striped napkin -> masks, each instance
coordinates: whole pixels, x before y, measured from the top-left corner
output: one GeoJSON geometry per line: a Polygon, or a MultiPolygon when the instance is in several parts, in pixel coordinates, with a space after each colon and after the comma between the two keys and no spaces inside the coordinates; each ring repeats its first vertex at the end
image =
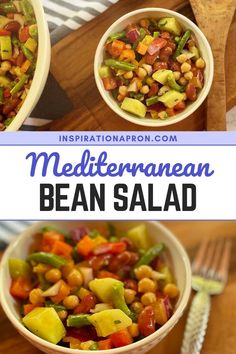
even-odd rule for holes
{"type": "MultiPolygon", "coordinates": [[[[95,0],[97,1],[89,0],[42,0],[44,5],[45,15],[48,22],[49,28],[51,35],[51,43],[53,45],[75,30],[76,30],[86,23],[105,11],[113,4],[119,1],[117,0],[95,0]]],[[[58,84],[51,74],[50,74],[43,93],[38,104],[32,113],[30,118],[26,119],[21,129],[22,130],[33,130],[63,116],[72,110],[73,106],[66,94],[58,84]]]]}
{"type": "Polygon", "coordinates": [[[2,222],[0,222],[0,250],[3,250],[10,242],[14,240],[15,237],[33,223],[29,221],[14,221],[10,222],[4,221],[2,222]]]}

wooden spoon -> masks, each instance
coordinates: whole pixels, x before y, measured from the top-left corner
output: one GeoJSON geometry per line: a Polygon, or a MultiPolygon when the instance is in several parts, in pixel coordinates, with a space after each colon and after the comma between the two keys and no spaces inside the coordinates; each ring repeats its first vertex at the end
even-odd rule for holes
{"type": "Polygon", "coordinates": [[[226,131],[226,103],[225,68],[225,52],[228,33],[234,14],[236,6],[236,0],[190,0],[190,3],[199,26],[206,36],[211,46],[213,53],[215,65],[213,85],[208,97],[207,108],[206,129],[212,131],[226,131]]]}

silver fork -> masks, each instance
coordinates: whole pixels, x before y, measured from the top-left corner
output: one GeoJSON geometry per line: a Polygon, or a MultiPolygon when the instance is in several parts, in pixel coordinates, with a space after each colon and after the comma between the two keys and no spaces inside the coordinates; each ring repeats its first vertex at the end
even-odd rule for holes
{"type": "Polygon", "coordinates": [[[229,264],[231,249],[231,240],[207,241],[208,240],[202,242],[192,264],[192,271],[193,275],[192,280],[192,288],[198,293],[194,296],[188,316],[181,349],[181,354],[200,354],[206,332],[211,306],[211,295],[220,295],[223,291],[227,281],[229,264]]]}

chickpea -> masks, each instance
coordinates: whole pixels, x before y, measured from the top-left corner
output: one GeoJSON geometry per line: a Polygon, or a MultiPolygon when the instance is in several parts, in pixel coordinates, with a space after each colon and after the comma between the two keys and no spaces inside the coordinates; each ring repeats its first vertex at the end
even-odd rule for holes
{"type": "Polygon", "coordinates": [[[73,287],[74,286],[78,286],[78,287],[82,285],[83,281],[83,279],[82,275],[79,270],[75,269],[73,269],[69,274],[67,278],[68,284],[73,287]]]}
{"type": "Polygon", "coordinates": [[[150,266],[146,265],[142,265],[136,269],[135,270],[135,274],[137,279],[140,280],[144,278],[151,278],[152,274],[152,268],[150,266]]]}
{"type": "Polygon", "coordinates": [[[125,73],[124,76],[125,79],[132,79],[133,77],[133,72],[131,71],[129,71],[125,73]]]}
{"type": "Polygon", "coordinates": [[[149,76],[146,80],[147,85],[151,86],[154,82],[154,80],[150,77],[149,76]]]}
{"type": "Polygon", "coordinates": [[[119,94],[117,97],[117,99],[120,103],[121,102],[125,99],[125,96],[119,94]]]}
{"type": "Polygon", "coordinates": [[[173,299],[179,296],[179,290],[176,285],[172,283],[168,283],[167,286],[166,284],[163,290],[164,294],[169,296],[169,298],[173,299]]]}
{"type": "Polygon", "coordinates": [[[185,86],[187,84],[187,80],[183,77],[181,77],[178,82],[181,83],[179,84],[185,86]]]}
{"type": "Polygon", "coordinates": [[[131,308],[135,313],[139,314],[143,309],[144,308],[142,303],[137,301],[135,302],[133,302],[131,306],[131,308]]]}
{"type": "Polygon", "coordinates": [[[78,296],[81,300],[86,296],[90,294],[91,294],[91,292],[85,288],[81,287],[78,292],[78,296]]]}
{"type": "Polygon", "coordinates": [[[186,62],[188,58],[187,58],[186,54],[180,54],[176,59],[178,62],[182,64],[186,62]]]}
{"type": "Polygon", "coordinates": [[[32,304],[37,305],[35,304],[40,304],[44,302],[43,291],[39,288],[38,288],[31,290],[31,291],[29,295],[29,299],[32,304]]]}
{"type": "Polygon", "coordinates": [[[148,292],[144,294],[143,294],[141,298],[141,301],[144,306],[150,305],[151,304],[155,302],[156,302],[157,299],[155,294],[152,292],[148,292]]]}
{"type": "Polygon", "coordinates": [[[126,96],[127,92],[127,87],[125,86],[120,86],[119,89],[119,94],[123,96],[126,96]]]}
{"type": "Polygon", "coordinates": [[[128,330],[130,334],[132,337],[136,337],[139,336],[139,328],[137,323],[132,323],[132,325],[128,327],[128,330]]]}
{"type": "Polygon", "coordinates": [[[43,274],[50,270],[51,268],[50,266],[42,263],[38,263],[37,265],[33,267],[33,272],[41,274],[43,274]]]}
{"type": "Polygon", "coordinates": [[[148,93],[150,90],[148,85],[144,85],[140,90],[140,92],[144,94],[144,95],[148,93]]]}
{"type": "Polygon", "coordinates": [[[147,75],[147,71],[143,68],[139,67],[137,71],[137,75],[142,81],[147,75]]]}
{"type": "Polygon", "coordinates": [[[156,282],[148,278],[144,278],[140,280],[138,284],[138,291],[142,293],[151,292],[155,292],[157,288],[157,286],[156,282]]]}
{"type": "Polygon", "coordinates": [[[70,272],[73,270],[74,266],[74,262],[75,261],[72,260],[68,261],[66,265],[61,268],[62,276],[65,278],[67,278],[70,272]]]}
{"type": "Polygon", "coordinates": [[[65,310],[62,310],[57,313],[59,317],[62,321],[66,319],[68,314],[69,313],[65,310]]]}
{"type": "Polygon", "coordinates": [[[61,279],[62,275],[60,270],[55,268],[54,268],[50,270],[45,273],[45,276],[46,280],[52,283],[55,283],[61,279]]]}
{"type": "Polygon", "coordinates": [[[5,72],[9,71],[11,68],[11,63],[8,61],[3,61],[1,64],[1,70],[3,70],[5,72]]]}
{"type": "Polygon", "coordinates": [[[181,75],[182,74],[178,71],[176,71],[173,73],[176,81],[180,79],[181,75]]]}
{"type": "Polygon", "coordinates": [[[131,304],[134,300],[136,295],[136,291],[135,291],[131,289],[126,289],[125,288],[124,293],[125,300],[127,304],[131,304]]]}
{"type": "Polygon", "coordinates": [[[63,300],[63,304],[67,309],[71,310],[75,308],[79,305],[79,300],[77,296],[75,295],[70,295],[68,296],[63,300]]]}
{"type": "Polygon", "coordinates": [[[188,81],[189,81],[193,78],[193,74],[192,71],[190,71],[184,74],[184,78],[188,81]]]}
{"type": "Polygon", "coordinates": [[[181,71],[182,73],[186,73],[190,71],[191,69],[191,65],[190,64],[185,62],[185,64],[184,62],[181,66],[181,71]]]}
{"type": "Polygon", "coordinates": [[[197,68],[202,69],[205,67],[205,62],[202,58],[198,58],[200,59],[197,59],[195,64],[197,68]]]}

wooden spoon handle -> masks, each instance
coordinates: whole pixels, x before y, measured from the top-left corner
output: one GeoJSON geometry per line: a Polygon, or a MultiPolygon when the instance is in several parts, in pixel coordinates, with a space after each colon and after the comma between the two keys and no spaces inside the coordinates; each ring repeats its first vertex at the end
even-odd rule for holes
{"type": "Polygon", "coordinates": [[[217,49],[213,50],[215,70],[214,68],[214,77],[212,87],[208,97],[207,104],[206,130],[211,131],[226,131],[226,90],[225,71],[224,54],[223,50],[217,49]]]}

